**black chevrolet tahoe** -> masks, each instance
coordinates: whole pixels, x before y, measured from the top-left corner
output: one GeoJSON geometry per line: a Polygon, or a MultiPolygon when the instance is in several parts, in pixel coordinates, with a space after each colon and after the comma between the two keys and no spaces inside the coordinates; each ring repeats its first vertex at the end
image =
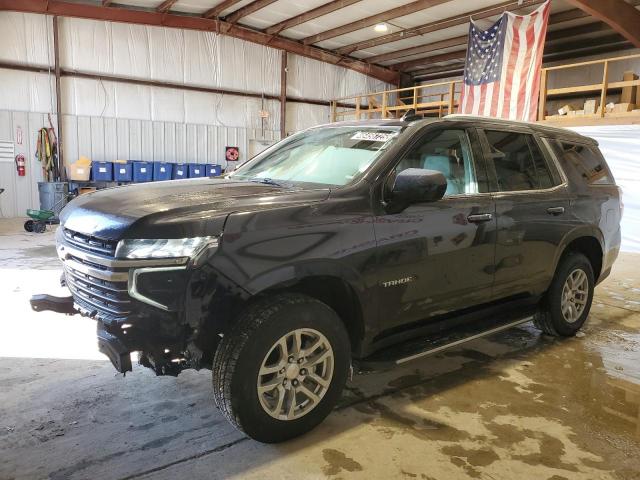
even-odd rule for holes
{"type": "Polygon", "coordinates": [[[300,435],[320,423],[334,407],[351,371],[382,369],[532,320],[546,335],[574,336],[589,315],[595,285],[608,275],[620,248],[621,194],[595,141],[564,129],[477,117],[455,115],[433,120],[377,120],[336,123],[309,129],[284,139],[224,177],[160,182],[107,189],[78,197],[62,210],[56,248],[64,269],[62,281],[70,290],[70,297],[33,296],[32,308],[85,315],[97,321],[98,345],[120,373],[132,370],[130,352],[138,352],[138,362],[161,375],[176,375],[185,368],[212,369],[214,402],[231,423],[259,442],[278,442],[300,435]]]}

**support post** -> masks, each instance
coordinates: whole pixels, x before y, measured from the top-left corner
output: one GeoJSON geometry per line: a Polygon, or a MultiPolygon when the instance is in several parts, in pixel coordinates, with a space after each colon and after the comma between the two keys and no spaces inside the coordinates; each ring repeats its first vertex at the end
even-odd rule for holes
{"type": "Polygon", "coordinates": [[[418,95],[418,88],[420,87],[414,86],[413,93],[413,108],[416,113],[417,113],[418,95]]]}
{"type": "Polygon", "coordinates": [[[60,178],[61,181],[66,181],[66,170],[64,160],[63,137],[63,124],[61,103],[61,79],[59,53],[59,37],[58,16],[53,16],[53,35],[54,57],[55,82],[56,100],[57,130],[58,163],[60,178]]]}
{"type": "Polygon", "coordinates": [[[603,117],[605,116],[607,91],[608,87],[608,73],[609,61],[604,62],[603,72],[602,89],[601,93],[600,108],[600,116],[603,117]]]}
{"type": "Polygon", "coordinates": [[[284,139],[286,136],[286,106],[287,84],[287,60],[288,56],[286,51],[284,49],[281,54],[281,61],[280,104],[280,129],[281,139],[284,139]]]}
{"type": "Polygon", "coordinates": [[[358,96],[356,98],[356,105],[355,110],[356,120],[360,120],[360,111],[361,105],[360,107],[361,98],[362,97],[358,96]]]}
{"type": "Polygon", "coordinates": [[[331,123],[332,123],[336,122],[337,114],[337,101],[331,101],[331,123]]]}
{"type": "Polygon", "coordinates": [[[455,98],[455,82],[451,81],[449,85],[449,95],[448,114],[450,115],[454,113],[455,101],[454,96],[455,98]]]}
{"type": "Polygon", "coordinates": [[[382,95],[382,119],[387,118],[387,106],[388,98],[386,90],[382,95]]]}
{"type": "Polygon", "coordinates": [[[545,112],[546,108],[547,96],[547,91],[548,71],[543,68],[540,73],[540,89],[539,96],[538,117],[538,121],[544,121],[546,116],[545,112]]]}

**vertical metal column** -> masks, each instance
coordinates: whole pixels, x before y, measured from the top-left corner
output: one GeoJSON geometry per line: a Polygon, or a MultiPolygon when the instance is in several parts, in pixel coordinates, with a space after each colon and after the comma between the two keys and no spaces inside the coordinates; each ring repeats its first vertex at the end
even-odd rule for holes
{"type": "Polygon", "coordinates": [[[53,16],[53,34],[54,56],[56,102],[58,153],[58,164],[61,180],[62,181],[66,181],[66,172],[64,160],[63,145],[63,127],[61,103],[61,78],[60,71],[59,48],[59,37],[58,16],[53,16]]]}

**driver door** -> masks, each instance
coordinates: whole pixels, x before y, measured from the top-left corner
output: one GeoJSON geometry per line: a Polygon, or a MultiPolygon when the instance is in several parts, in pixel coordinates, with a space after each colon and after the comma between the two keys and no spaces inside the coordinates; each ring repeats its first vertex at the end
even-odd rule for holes
{"type": "Polygon", "coordinates": [[[493,282],[496,222],[494,201],[488,190],[486,172],[479,147],[476,129],[442,127],[423,134],[408,150],[393,168],[386,181],[384,195],[389,199],[395,175],[408,168],[418,168],[441,171],[447,180],[447,189],[444,197],[436,202],[412,204],[400,213],[378,215],[374,222],[377,245],[378,282],[377,287],[381,331],[398,328],[411,323],[450,313],[489,301],[493,282]]]}

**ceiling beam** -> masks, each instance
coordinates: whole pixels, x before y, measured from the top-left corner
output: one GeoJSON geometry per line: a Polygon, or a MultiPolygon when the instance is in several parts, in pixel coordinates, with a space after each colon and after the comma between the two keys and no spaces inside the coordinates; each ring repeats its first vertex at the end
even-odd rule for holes
{"type": "Polygon", "coordinates": [[[266,34],[277,34],[284,30],[309,21],[332,12],[349,6],[363,0],[334,0],[318,7],[273,25],[264,30],[266,34]]]}
{"type": "Polygon", "coordinates": [[[600,37],[589,39],[584,39],[571,42],[560,43],[552,46],[545,46],[544,56],[546,57],[568,52],[578,52],[578,51],[591,49],[598,46],[622,44],[626,43],[628,41],[622,35],[615,33],[604,37],[600,37]]]}
{"type": "Polygon", "coordinates": [[[433,32],[460,25],[467,24],[471,18],[477,20],[499,15],[507,11],[514,11],[525,7],[542,3],[545,0],[526,0],[522,5],[517,1],[511,0],[489,8],[484,8],[451,17],[408,29],[403,30],[379,37],[352,44],[336,49],[336,52],[343,54],[349,54],[353,52],[404,39],[422,35],[433,32]]]}
{"type": "Polygon", "coordinates": [[[247,16],[259,10],[268,6],[278,0],[254,0],[254,1],[237,10],[224,18],[229,23],[235,23],[242,18],[247,16]]]}
{"type": "MultiPolygon", "coordinates": [[[[578,58],[598,53],[602,53],[629,48],[633,45],[625,39],[621,35],[617,34],[588,41],[578,41],[570,43],[559,44],[553,48],[545,49],[543,60],[546,62],[553,62],[561,60],[578,58]]],[[[460,59],[459,63],[448,65],[431,67],[410,73],[415,78],[438,74],[445,72],[450,72],[461,75],[464,69],[464,61],[460,59]]],[[[439,61],[447,60],[443,58],[439,61]]]]}
{"type": "Polygon", "coordinates": [[[636,47],[640,48],[640,12],[633,6],[623,0],[568,0],[573,4],[590,15],[606,23],[622,35],[629,41],[633,43],[636,47]]]}
{"type": "Polygon", "coordinates": [[[448,2],[452,0],[420,0],[382,12],[320,33],[307,37],[302,40],[302,44],[309,45],[316,43],[380,23],[396,18],[400,17],[441,4],[448,2]]]}
{"type": "Polygon", "coordinates": [[[178,0],[164,0],[156,9],[156,11],[161,12],[166,12],[170,10],[177,1],[178,0]]]}
{"type": "MultiPolygon", "coordinates": [[[[553,31],[547,33],[546,42],[552,42],[564,38],[591,33],[606,31],[608,26],[601,22],[595,22],[589,24],[567,29],[553,31]]],[[[388,65],[386,65],[400,71],[404,71],[426,66],[427,64],[436,63],[431,59],[438,58],[432,56],[388,65]]],[[[571,20],[589,16],[578,8],[550,16],[549,24],[556,24],[571,20]],[[572,12],[570,15],[566,12],[572,12]]],[[[464,59],[466,54],[466,49],[447,53],[447,60],[460,59],[464,59]]],[[[384,61],[384,54],[379,56],[369,57],[362,60],[375,62],[384,61]]],[[[412,47],[412,49],[406,49],[391,53],[390,55],[415,49],[417,51],[409,55],[420,53],[418,49],[430,46],[426,46],[412,47]]],[[[640,0],[633,0],[633,4],[640,4],[640,0]]],[[[455,39],[451,39],[455,44],[455,40],[461,40],[462,36],[455,39]]],[[[466,46],[467,42],[465,41],[459,44],[466,46]]],[[[434,51],[428,49],[424,51],[434,51]]],[[[450,47],[455,45],[447,45],[450,47]]]]}
{"type": "MultiPolygon", "coordinates": [[[[468,35],[462,36],[418,46],[366,58],[366,62],[377,63],[384,62],[390,60],[443,49],[458,46],[466,46],[468,41],[468,35]]],[[[596,22],[583,25],[577,27],[554,31],[547,34],[546,39],[547,44],[555,41],[582,35],[611,31],[611,28],[603,22],[596,22]]],[[[465,51],[455,51],[450,59],[464,58],[465,51]]]]}
{"type": "Polygon", "coordinates": [[[595,22],[587,24],[569,28],[547,32],[546,37],[546,44],[560,40],[579,36],[593,34],[601,32],[612,32],[612,29],[606,24],[602,22],[595,22]]]}
{"type": "Polygon", "coordinates": [[[121,6],[106,8],[93,4],[86,4],[60,0],[0,0],[0,10],[6,10],[99,20],[197,30],[219,33],[254,43],[264,45],[321,61],[338,65],[378,79],[388,83],[397,84],[399,77],[399,72],[383,67],[366,63],[354,58],[338,55],[333,52],[316,47],[304,45],[297,41],[277,36],[268,35],[263,32],[221,20],[191,16],[123,8],[121,6]]]}
{"type": "Polygon", "coordinates": [[[213,18],[217,17],[225,10],[226,10],[243,0],[225,0],[208,10],[202,15],[205,18],[213,18]]]}
{"type": "MultiPolygon", "coordinates": [[[[544,0],[525,0],[521,5],[518,1],[508,1],[493,7],[480,9],[474,11],[440,20],[416,27],[396,32],[383,36],[344,46],[335,50],[338,54],[350,54],[357,51],[425,34],[468,23],[470,18],[477,20],[500,15],[506,11],[517,11],[523,8],[543,3],[544,0]]],[[[550,15],[550,24],[556,24],[588,17],[589,14],[579,9],[572,9],[550,15]]],[[[630,4],[635,6],[640,4],[640,0],[631,0],[630,4]]]]}
{"type": "Polygon", "coordinates": [[[426,53],[447,48],[459,46],[466,46],[468,42],[468,35],[465,35],[457,37],[409,48],[365,58],[366,61],[372,63],[377,63],[422,53],[426,53]]]}

